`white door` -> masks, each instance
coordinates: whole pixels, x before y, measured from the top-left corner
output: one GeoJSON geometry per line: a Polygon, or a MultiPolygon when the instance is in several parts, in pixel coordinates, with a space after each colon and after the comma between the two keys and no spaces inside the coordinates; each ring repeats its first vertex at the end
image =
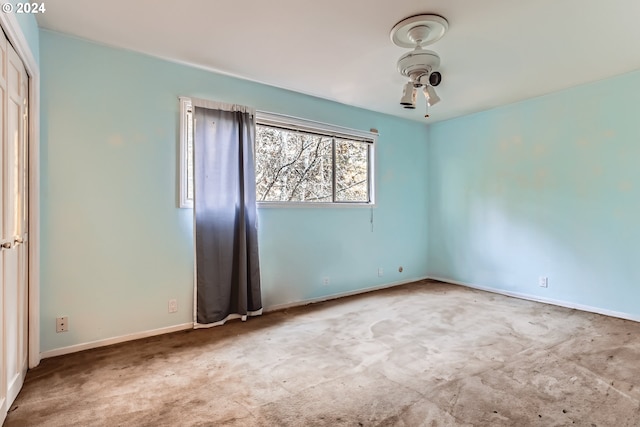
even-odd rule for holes
{"type": "Polygon", "coordinates": [[[2,135],[2,225],[2,248],[1,255],[3,293],[2,302],[3,337],[2,368],[3,373],[0,383],[4,385],[0,398],[4,397],[3,409],[0,413],[0,420],[4,419],[6,412],[22,387],[28,366],[28,331],[27,220],[27,173],[28,169],[27,156],[27,97],[28,78],[22,61],[3,35],[0,50],[4,52],[2,64],[2,80],[2,113],[0,121],[4,123],[2,135]]]}
{"type": "MultiPolygon", "coordinates": [[[[2,149],[0,149],[0,212],[2,216],[0,220],[0,245],[5,244],[4,219],[5,215],[4,202],[5,197],[4,178],[4,167],[6,131],[5,121],[7,84],[6,75],[7,41],[3,34],[0,34],[0,138],[2,141],[2,149]]],[[[7,393],[6,350],[5,333],[5,324],[4,319],[5,315],[4,280],[4,248],[0,247],[0,357],[2,361],[0,363],[0,424],[4,419],[8,408],[7,393]]]]}

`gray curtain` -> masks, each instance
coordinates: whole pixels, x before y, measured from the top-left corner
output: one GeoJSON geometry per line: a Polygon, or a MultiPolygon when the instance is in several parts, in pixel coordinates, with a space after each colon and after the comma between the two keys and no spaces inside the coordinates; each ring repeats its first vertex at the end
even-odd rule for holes
{"type": "Polygon", "coordinates": [[[196,105],[194,112],[195,123],[194,142],[194,202],[196,257],[196,327],[212,326],[223,323],[229,319],[261,314],[262,309],[258,251],[254,156],[255,116],[246,107],[218,104],[220,109],[203,108],[196,105]]]}

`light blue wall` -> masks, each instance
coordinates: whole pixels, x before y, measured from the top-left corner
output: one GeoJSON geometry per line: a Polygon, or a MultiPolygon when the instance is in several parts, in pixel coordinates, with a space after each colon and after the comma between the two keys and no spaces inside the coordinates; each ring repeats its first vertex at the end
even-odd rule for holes
{"type": "Polygon", "coordinates": [[[615,78],[578,87],[547,96],[465,117],[435,124],[429,128],[429,269],[432,276],[567,302],[640,316],[640,228],[638,224],[640,216],[640,109],[640,71],[615,78]],[[538,276],[549,276],[549,287],[545,289],[538,286],[538,276]]]}
{"type": "Polygon", "coordinates": [[[424,125],[259,84],[239,80],[125,51],[101,46],[43,30],[40,34],[42,83],[41,146],[42,226],[41,351],[191,322],[193,270],[191,210],[176,208],[178,117],[178,96],[184,95],[249,105],[264,110],[365,130],[376,127],[380,132],[377,149],[377,202],[372,233],[369,208],[283,209],[259,209],[263,301],[267,307],[424,277],[427,257],[427,129],[424,125]],[[54,317],[69,315],[70,332],[55,334],[54,317]],[[167,314],[167,299],[178,298],[179,313],[167,314]],[[324,276],[332,278],[329,287],[321,284],[324,276]],[[377,277],[377,267],[384,267],[384,277],[377,277]]]}
{"type": "Polygon", "coordinates": [[[178,113],[177,96],[184,95],[245,104],[264,110],[360,129],[378,128],[377,174],[378,200],[371,232],[371,210],[364,208],[292,209],[259,209],[263,296],[266,308],[430,275],[496,289],[640,316],[640,265],[635,261],[640,233],[636,223],[640,213],[640,124],[636,117],[640,98],[640,72],[634,73],[426,127],[421,124],[159,60],[131,52],[110,48],[41,30],[42,107],[41,118],[42,251],[41,318],[42,351],[190,322],[192,293],[192,211],[176,208],[178,113]],[[70,317],[70,333],[55,334],[54,318],[62,314],[70,317]],[[167,299],[179,298],[179,313],[167,314],[167,299]],[[549,289],[538,288],[538,276],[549,276],[549,289]],[[331,285],[322,286],[322,277],[331,277],[331,285]],[[377,278],[377,267],[383,267],[386,275],[377,278]]]}

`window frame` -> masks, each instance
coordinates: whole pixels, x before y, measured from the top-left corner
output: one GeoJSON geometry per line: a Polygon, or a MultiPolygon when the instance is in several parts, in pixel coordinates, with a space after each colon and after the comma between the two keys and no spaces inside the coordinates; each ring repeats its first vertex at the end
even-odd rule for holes
{"type": "MultiPolygon", "coordinates": [[[[188,117],[187,115],[190,111],[193,115],[193,107],[191,98],[185,97],[179,97],[180,111],[180,131],[179,164],[179,180],[178,203],[179,208],[192,209],[193,207],[193,199],[188,199],[188,178],[189,174],[188,163],[188,154],[189,135],[187,123],[188,117]]],[[[193,135],[191,135],[191,144],[193,144],[193,135]]]]}
{"type": "MultiPolygon", "coordinates": [[[[329,202],[277,201],[257,201],[257,207],[262,208],[325,208],[348,207],[376,207],[376,148],[378,135],[377,131],[363,131],[290,116],[262,111],[256,111],[256,124],[277,127],[293,131],[307,132],[319,134],[334,138],[362,142],[368,144],[368,190],[369,202],[341,201],[335,201],[335,184],[332,195],[333,200],[329,202]]],[[[191,98],[180,96],[179,100],[180,120],[179,131],[178,200],[178,208],[193,209],[193,199],[188,199],[188,155],[189,135],[187,123],[189,111],[193,114],[193,106],[191,98]]],[[[333,157],[333,178],[335,182],[335,152],[333,157]]],[[[193,144],[193,135],[191,135],[191,144],[193,144]]]]}
{"type": "MultiPolygon", "coordinates": [[[[297,132],[305,132],[318,134],[336,139],[359,141],[368,145],[368,187],[369,201],[365,202],[359,201],[335,201],[335,193],[331,193],[333,201],[325,202],[281,201],[257,201],[258,208],[325,208],[348,207],[369,207],[376,206],[376,158],[377,132],[369,131],[363,131],[315,121],[279,114],[261,111],[256,111],[256,125],[271,126],[297,132]]],[[[335,152],[333,156],[333,179],[335,182],[335,152]]],[[[335,184],[332,190],[335,192],[335,184]]],[[[335,147],[335,140],[332,145],[335,147]]]]}

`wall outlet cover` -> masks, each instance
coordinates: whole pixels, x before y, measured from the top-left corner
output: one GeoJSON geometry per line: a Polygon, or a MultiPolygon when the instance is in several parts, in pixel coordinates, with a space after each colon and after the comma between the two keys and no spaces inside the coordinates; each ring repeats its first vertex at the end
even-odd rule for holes
{"type": "Polygon", "coordinates": [[[548,277],[540,276],[539,279],[539,286],[545,288],[549,287],[548,286],[548,277]]]}
{"type": "Polygon", "coordinates": [[[56,318],[56,331],[57,333],[66,332],[68,331],[68,317],[66,316],[62,316],[64,317],[60,317],[56,318]]]}

